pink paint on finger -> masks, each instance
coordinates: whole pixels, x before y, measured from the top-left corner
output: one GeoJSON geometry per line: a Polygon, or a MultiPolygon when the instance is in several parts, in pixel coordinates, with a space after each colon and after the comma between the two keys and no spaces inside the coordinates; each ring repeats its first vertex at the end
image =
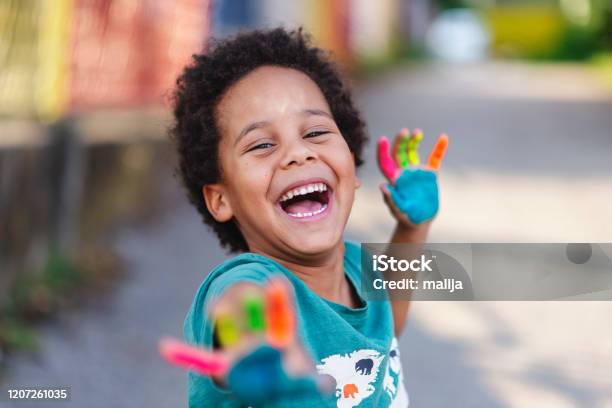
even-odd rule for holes
{"type": "Polygon", "coordinates": [[[188,345],[180,341],[168,338],[159,341],[159,351],[161,356],[169,363],[198,373],[205,376],[222,375],[227,371],[229,364],[223,356],[203,350],[203,349],[188,345]]]}
{"type": "Polygon", "coordinates": [[[390,183],[393,183],[397,177],[400,170],[395,162],[390,155],[389,150],[389,142],[387,138],[383,136],[379,139],[378,144],[378,162],[380,170],[381,170],[390,183]]]}

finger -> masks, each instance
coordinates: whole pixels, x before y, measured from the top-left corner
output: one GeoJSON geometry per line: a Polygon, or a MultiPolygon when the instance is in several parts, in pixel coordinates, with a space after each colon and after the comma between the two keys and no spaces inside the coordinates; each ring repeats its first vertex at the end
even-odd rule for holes
{"type": "Polygon", "coordinates": [[[265,328],[265,301],[263,297],[259,292],[251,291],[246,293],[242,300],[242,303],[247,329],[255,333],[262,332],[265,328]]]}
{"type": "Polygon", "coordinates": [[[402,136],[405,135],[409,135],[409,130],[405,128],[402,128],[396,135],[394,139],[392,153],[392,157],[396,162],[399,166],[401,162],[400,156],[401,146],[403,138],[402,136]]]}
{"type": "Polygon", "coordinates": [[[446,151],[448,146],[448,137],[446,134],[442,134],[438,139],[433,149],[428,161],[428,166],[434,170],[438,170],[444,157],[446,151]]]}
{"type": "Polygon", "coordinates": [[[396,136],[395,142],[396,140],[397,149],[394,156],[396,161],[400,168],[404,168],[408,166],[408,154],[407,156],[408,148],[408,143],[410,138],[410,134],[409,130],[404,128],[404,129],[400,130],[396,136]]]}
{"type": "Polygon", "coordinates": [[[287,373],[293,376],[299,376],[308,375],[316,371],[316,369],[313,361],[299,342],[294,342],[293,344],[285,349],[283,355],[283,361],[284,367],[287,373]]]}
{"type": "Polygon", "coordinates": [[[238,352],[257,340],[258,329],[250,330],[255,323],[256,315],[255,313],[256,305],[252,305],[253,301],[258,295],[263,304],[263,286],[256,285],[252,283],[244,282],[235,283],[225,291],[222,296],[217,298],[207,306],[209,316],[214,325],[214,335],[220,346],[227,351],[231,349],[238,352]],[[252,314],[247,313],[247,309],[253,310],[252,314]]]}
{"type": "Polygon", "coordinates": [[[205,351],[203,349],[188,345],[180,341],[168,338],[159,340],[159,353],[169,363],[198,373],[202,375],[210,376],[217,375],[223,375],[227,372],[229,365],[226,359],[220,354],[205,351]]]}
{"type": "Polygon", "coordinates": [[[378,144],[378,164],[380,169],[390,183],[393,183],[397,176],[398,170],[399,170],[396,163],[391,157],[389,153],[389,140],[384,136],[379,139],[378,144]]]}
{"type": "Polygon", "coordinates": [[[391,212],[394,217],[399,220],[401,219],[410,222],[406,215],[402,213],[400,209],[395,205],[388,187],[386,184],[381,184],[380,189],[383,195],[384,200],[391,212]]]}
{"type": "Polygon", "coordinates": [[[383,198],[386,204],[392,212],[393,213],[395,214],[395,206],[392,200],[391,194],[390,193],[386,184],[381,184],[379,187],[382,194],[383,194],[383,198]]]}
{"type": "Polygon", "coordinates": [[[408,142],[408,163],[413,166],[418,166],[420,163],[420,158],[418,152],[418,148],[423,137],[423,132],[419,129],[415,129],[410,138],[408,142]]]}
{"type": "Polygon", "coordinates": [[[218,339],[220,343],[223,347],[230,347],[236,345],[239,341],[241,336],[240,331],[239,325],[236,321],[234,317],[228,312],[221,312],[216,315],[215,320],[215,331],[218,339]]]}
{"type": "Polygon", "coordinates": [[[277,279],[273,279],[265,289],[266,295],[266,321],[267,339],[270,344],[277,348],[282,348],[291,343],[294,337],[295,327],[295,318],[290,299],[289,289],[284,281],[277,279]]]}

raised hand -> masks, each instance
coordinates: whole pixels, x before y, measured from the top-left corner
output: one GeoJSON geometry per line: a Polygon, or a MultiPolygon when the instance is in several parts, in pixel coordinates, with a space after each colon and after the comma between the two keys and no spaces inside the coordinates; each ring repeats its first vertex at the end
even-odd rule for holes
{"type": "Polygon", "coordinates": [[[314,365],[295,337],[296,321],[290,286],[284,279],[274,278],[264,287],[246,283],[233,285],[211,308],[209,312],[215,324],[215,336],[221,347],[221,351],[208,351],[173,340],[165,339],[160,342],[160,353],[168,362],[204,375],[210,376],[233,392],[241,401],[254,405],[273,400],[283,395],[295,396],[305,392],[314,395],[327,391],[328,385],[322,382],[316,377],[314,365]]]}
{"type": "Polygon", "coordinates": [[[389,186],[383,185],[381,188],[388,206],[393,214],[400,223],[414,226],[434,218],[439,208],[437,174],[448,145],[448,137],[444,134],[440,135],[429,157],[426,165],[421,166],[418,151],[418,146],[423,137],[422,131],[417,129],[411,135],[408,129],[402,129],[396,136],[391,153],[388,139],[384,136],[379,139],[378,146],[378,163],[381,170],[389,182],[389,186]]]}

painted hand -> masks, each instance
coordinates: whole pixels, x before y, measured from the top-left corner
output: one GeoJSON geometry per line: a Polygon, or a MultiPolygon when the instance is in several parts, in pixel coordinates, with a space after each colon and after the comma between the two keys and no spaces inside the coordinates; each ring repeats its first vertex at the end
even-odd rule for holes
{"type": "Polygon", "coordinates": [[[396,136],[393,147],[394,152],[390,153],[388,139],[384,136],[379,139],[378,146],[378,165],[390,184],[381,186],[386,202],[393,214],[400,223],[408,225],[417,225],[434,218],[438,211],[439,205],[437,174],[448,145],[448,137],[444,134],[440,135],[426,165],[421,166],[418,151],[418,146],[423,137],[422,131],[417,129],[411,135],[408,129],[402,129],[396,136]]]}
{"type": "Polygon", "coordinates": [[[314,365],[297,340],[295,334],[296,320],[290,286],[284,279],[275,278],[265,287],[249,284],[235,284],[212,307],[210,312],[215,322],[215,336],[223,351],[208,351],[173,340],[165,339],[160,342],[160,353],[169,362],[200,374],[218,379],[240,400],[254,406],[273,400],[282,395],[298,396],[302,394],[314,395],[328,391],[329,385],[316,376],[314,365]]]}

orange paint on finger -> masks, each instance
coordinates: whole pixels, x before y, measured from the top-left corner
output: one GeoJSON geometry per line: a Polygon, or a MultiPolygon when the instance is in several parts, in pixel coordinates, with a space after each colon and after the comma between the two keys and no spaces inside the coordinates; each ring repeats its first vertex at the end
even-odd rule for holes
{"type": "Polygon", "coordinates": [[[442,134],[437,141],[431,154],[429,157],[428,164],[429,167],[435,170],[439,169],[444,156],[448,146],[448,137],[446,134],[442,134]]]}
{"type": "Polygon", "coordinates": [[[294,339],[295,325],[295,319],[294,312],[291,306],[289,291],[285,283],[279,280],[273,280],[266,288],[266,303],[267,339],[270,344],[278,349],[286,346],[294,339]]]}

